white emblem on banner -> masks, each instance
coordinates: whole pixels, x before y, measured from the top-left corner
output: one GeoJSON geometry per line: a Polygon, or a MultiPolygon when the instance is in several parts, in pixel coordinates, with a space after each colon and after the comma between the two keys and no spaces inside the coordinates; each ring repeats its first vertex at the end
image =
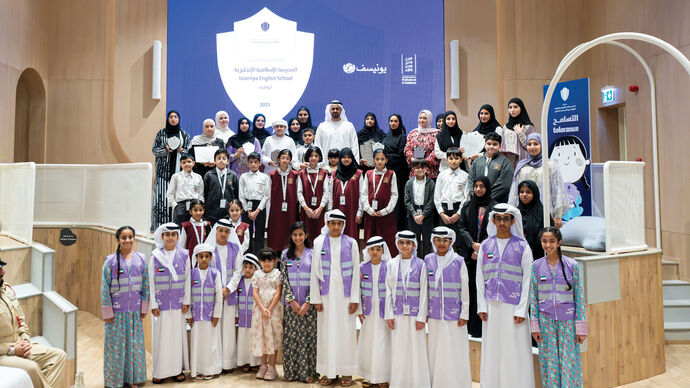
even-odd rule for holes
{"type": "Polygon", "coordinates": [[[569,95],[569,90],[567,87],[563,87],[560,92],[560,95],[562,99],[564,102],[568,99],[569,95]]]}
{"type": "Polygon", "coordinates": [[[265,114],[267,123],[285,117],[295,106],[306,89],[312,69],[314,50],[314,34],[298,31],[296,22],[282,18],[265,7],[249,18],[234,23],[234,31],[217,34],[217,54],[219,73],[227,94],[233,103],[244,116],[250,117],[259,112],[265,114]]]}

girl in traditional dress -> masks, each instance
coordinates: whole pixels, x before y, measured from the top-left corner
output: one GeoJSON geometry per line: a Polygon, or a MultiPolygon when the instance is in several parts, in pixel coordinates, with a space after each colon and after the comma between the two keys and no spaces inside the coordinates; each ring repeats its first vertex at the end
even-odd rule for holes
{"type": "Polygon", "coordinates": [[[242,254],[246,253],[249,247],[250,239],[250,225],[242,220],[241,216],[244,211],[241,200],[235,199],[229,203],[228,210],[233,229],[232,233],[235,233],[239,241],[242,254]]]}
{"type": "Polygon", "coordinates": [[[289,238],[288,229],[298,218],[297,181],[299,173],[291,168],[292,152],[287,149],[283,149],[278,153],[279,168],[273,171],[268,174],[271,182],[271,189],[268,225],[268,246],[276,250],[282,250],[287,246],[289,238]]]}
{"type": "Polygon", "coordinates": [[[426,388],[431,387],[427,347],[427,337],[424,330],[426,324],[428,309],[428,277],[424,261],[416,256],[417,248],[416,234],[406,230],[396,233],[396,244],[400,253],[387,263],[386,280],[385,318],[391,331],[391,373],[390,388],[426,388]]]}
{"type": "MultiPolygon", "coordinates": [[[[433,116],[429,110],[422,110],[418,116],[418,127],[408,134],[404,153],[408,166],[411,166],[413,159],[423,158],[427,160],[429,164],[428,178],[435,180],[439,172],[439,165],[440,161],[436,156],[434,152],[437,134],[440,132],[434,127],[434,123],[431,121],[433,116]]],[[[408,177],[412,177],[411,171],[408,177]]]]}
{"type": "Polygon", "coordinates": [[[524,159],[528,156],[527,144],[527,140],[528,135],[535,132],[534,124],[531,121],[523,102],[520,98],[516,97],[509,100],[508,106],[509,120],[499,133],[502,137],[502,141],[500,151],[502,155],[506,156],[514,168],[516,165],[517,161],[524,159]]]}
{"type": "Polygon", "coordinates": [[[181,223],[180,245],[188,251],[193,252],[195,246],[205,241],[211,228],[211,223],[203,219],[205,211],[204,203],[201,200],[195,199],[189,202],[189,209],[190,219],[181,223]]]}
{"type": "Polygon", "coordinates": [[[167,223],[160,226],[154,234],[155,247],[148,265],[150,284],[150,304],[152,316],[152,344],[153,384],[161,384],[166,378],[174,376],[176,382],[180,382],[186,380],[183,371],[189,369],[185,315],[188,309],[183,303],[185,282],[191,268],[190,264],[189,251],[185,249],[179,244],[180,226],[173,223],[167,223]]]}
{"type": "Polygon", "coordinates": [[[309,147],[305,153],[305,158],[309,163],[308,167],[299,171],[297,185],[297,198],[301,209],[300,218],[305,224],[309,236],[318,236],[324,224],[322,213],[328,202],[328,197],[326,192],[329,173],[318,165],[324,160],[320,149],[316,147],[309,147]]]}
{"type": "Polygon", "coordinates": [[[361,307],[359,316],[361,327],[358,343],[358,374],[366,379],[361,383],[364,388],[376,383],[379,387],[387,386],[391,376],[390,350],[391,346],[390,338],[391,332],[385,319],[386,275],[387,263],[391,258],[386,241],[381,236],[374,236],[367,240],[365,249],[362,251],[364,260],[360,265],[361,281],[361,307]]]}
{"type": "Polygon", "coordinates": [[[364,239],[367,240],[375,235],[382,236],[388,245],[393,247],[390,254],[397,255],[397,248],[394,247],[395,243],[395,233],[396,229],[392,226],[396,224],[395,214],[393,213],[399,197],[398,187],[395,172],[386,168],[387,159],[383,149],[378,149],[373,152],[374,158],[375,168],[365,172],[365,183],[361,189],[360,201],[364,214],[363,224],[364,228],[364,239]]]}
{"type": "Polygon", "coordinates": [[[307,383],[314,383],[316,374],[316,348],[317,314],[316,309],[310,303],[310,279],[312,255],[312,244],[304,222],[298,221],[291,226],[289,233],[290,238],[288,248],[282,252],[280,269],[282,274],[282,279],[285,303],[283,349],[283,360],[284,376],[286,380],[293,381],[297,380],[307,383]]]}
{"type": "Polygon", "coordinates": [[[452,229],[445,227],[435,227],[431,236],[435,252],[426,256],[425,261],[429,285],[429,328],[428,332],[429,352],[432,385],[438,387],[449,387],[468,388],[472,387],[469,354],[469,343],[467,329],[467,324],[469,316],[469,282],[467,269],[463,257],[454,252],[452,248],[456,238],[455,233],[452,229]]]}
{"type": "Polygon", "coordinates": [[[237,297],[239,302],[238,307],[238,313],[235,321],[237,325],[237,362],[243,373],[254,372],[258,372],[261,361],[261,357],[254,356],[250,345],[250,335],[252,320],[252,312],[254,304],[252,282],[252,278],[254,274],[260,267],[257,257],[250,253],[244,254],[243,265],[243,275],[236,292],[237,297]]]}
{"type": "Polygon", "coordinates": [[[360,191],[363,186],[367,184],[361,170],[357,168],[354,154],[350,148],[346,147],[340,151],[338,167],[335,172],[331,174],[328,191],[331,210],[339,210],[343,212],[349,221],[343,233],[359,241],[359,225],[362,221],[362,215],[363,211],[360,200],[360,191]]]}
{"type": "Polygon", "coordinates": [[[152,151],[155,157],[155,177],[153,194],[151,232],[155,231],[159,225],[172,221],[171,208],[167,207],[166,195],[169,183],[174,173],[180,170],[180,157],[182,153],[186,153],[190,146],[190,137],[188,133],[180,128],[180,117],[178,111],[170,110],[167,115],[166,127],[158,131],[153,144],[152,151]]]}
{"type": "Polygon", "coordinates": [[[213,247],[204,243],[196,246],[193,255],[198,263],[198,267],[192,269],[185,283],[185,297],[184,304],[191,307],[188,312],[187,321],[191,327],[191,348],[190,353],[191,377],[198,380],[210,380],[215,375],[220,375],[222,368],[222,357],[221,334],[218,324],[222,314],[223,295],[221,274],[214,268],[210,266],[213,256],[213,247]]]}
{"type": "MultiPolygon", "coordinates": [[[[519,202],[517,208],[521,211],[524,236],[532,251],[534,258],[540,258],[544,256],[544,251],[540,239],[541,230],[544,224],[543,219],[543,206],[541,202],[539,187],[533,180],[522,180],[518,186],[519,202]]],[[[550,224],[553,225],[553,219],[550,224]]]]}
{"type": "Polygon", "coordinates": [[[280,302],[282,291],[282,279],[280,271],[276,267],[277,254],[272,248],[264,248],[259,251],[259,262],[261,266],[261,271],[257,271],[252,278],[254,305],[252,311],[252,326],[250,330],[250,344],[253,356],[261,356],[261,366],[255,378],[271,381],[276,379],[277,375],[275,364],[278,350],[281,348],[283,332],[282,322],[283,314],[283,306],[280,302]]]}
{"type": "Polygon", "coordinates": [[[516,166],[510,191],[508,204],[517,207],[519,200],[519,194],[518,183],[526,180],[530,180],[536,183],[539,191],[542,191],[543,174],[549,174],[549,179],[551,199],[549,206],[551,217],[553,217],[554,225],[559,228],[562,226],[562,218],[566,211],[570,209],[572,205],[566,192],[561,175],[558,168],[558,162],[554,160],[548,160],[548,165],[545,169],[542,165],[542,142],[541,135],[537,133],[532,133],[527,138],[527,143],[528,157],[519,161],[516,166]]]}
{"type": "Polygon", "coordinates": [[[543,387],[583,387],[583,376],[580,346],[588,335],[586,311],[586,305],[584,301],[584,290],[581,283],[579,266],[575,260],[561,254],[561,232],[552,226],[542,229],[541,242],[546,255],[533,263],[531,277],[530,309],[531,313],[530,325],[532,336],[539,344],[540,374],[543,387]]]}
{"type": "Polygon", "coordinates": [[[246,118],[243,117],[238,120],[237,129],[238,127],[237,134],[229,138],[227,145],[229,156],[230,167],[239,177],[243,174],[249,171],[248,160],[248,155],[253,152],[261,153],[261,143],[255,137],[250,129],[250,121],[246,118]]]}
{"type": "Polygon", "coordinates": [[[384,150],[387,160],[386,168],[391,170],[396,174],[399,197],[395,209],[397,230],[405,230],[407,227],[407,213],[404,205],[403,194],[408,175],[410,177],[410,170],[404,155],[404,151],[407,140],[406,130],[403,123],[402,118],[399,114],[391,114],[388,120],[389,126],[389,130],[383,140],[384,150]]]}
{"type": "Polygon", "coordinates": [[[116,252],[106,257],[102,270],[101,293],[102,316],[105,322],[104,351],[104,385],[108,387],[121,387],[126,384],[135,388],[146,381],[146,358],[144,346],[144,335],[142,322],[148,310],[149,300],[149,274],[144,253],[133,251],[135,232],[131,226],[123,226],[116,231],[115,236],[118,242],[116,252]]]}

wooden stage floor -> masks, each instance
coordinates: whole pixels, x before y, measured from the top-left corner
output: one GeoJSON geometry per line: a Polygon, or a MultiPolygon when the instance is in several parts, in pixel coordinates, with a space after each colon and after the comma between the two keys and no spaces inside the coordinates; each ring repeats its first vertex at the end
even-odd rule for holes
{"type": "MultiPolygon", "coordinates": [[[[103,322],[97,317],[89,313],[80,311],[78,315],[78,354],[77,358],[78,370],[83,371],[86,387],[103,387],[103,322]]],[[[668,388],[684,388],[690,386],[690,367],[688,363],[690,359],[690,344],[667,344],[665,349],[666,359],[666,372],[655,377],[623,386],[638,388],[663,387],[668,388]]],[[[245,374],[238,371],[231,374],[226,374],[210,381],[199,381],[187,379],[182,385],[189,387],[205,387],[229,384],[236,387],[269,387],[273,388],[292,387],[321,386],[317,384],[308,385],[300,382],[289,382],[277,380],[273,382],[266,382],[254,379],[254,374],[245,374]]],[[[150,383],[151,375],[151,355],[147,353],[148,373],[149,382],[145,385],[150,387],[155,386],[150,383]]],[[[361,379],[356,379],[353,386],[360,386],[361,379]]],[[[169,381],[162,385],[177,385],[179,384],[169,381]]],[[[479,387],[479,383],[473,383],[473,387],[479,387]]],[[[282,374],[281,366],[278,367],[279,374],[282,374]]],[[[335,384],[331,386],[339,386],[335,384]]]]}

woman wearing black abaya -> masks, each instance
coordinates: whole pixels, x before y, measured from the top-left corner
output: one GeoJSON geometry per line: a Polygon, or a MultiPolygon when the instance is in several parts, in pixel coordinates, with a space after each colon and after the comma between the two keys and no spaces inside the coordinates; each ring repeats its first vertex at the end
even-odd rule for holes
{"type": "MultiPolygon", "coordinates": [[[[534,261],[544,256],[544,251],[539,237],[540,231],[543,227],[543,205],[540,199],[540,192],[536,183],[531,180],[523,180],[518,185],[519,202],[517,207],[520,211],[522,216],[523,230],[524,236],[532,250],[534,261]]],[[[551,219],[550,224],[553,225],[553,220],[551,219]]]]}
{"type": "Polygon", "coordinates": [[[502,128],[501,124],[497,121],[495,117],[494,108],[489,104],[485,104],[480,107],[478,114],[479,122],[477,126],[475,127],[474,132],[478,132],[484,136],[490,133],[502,133],[502,128]]]}
{"type": "Polygon", "coordinates": [[[458,239],[460,242],[457,246],[465,246],[464,250],[458,253],[464,257],[468,272],[469,280],[470,304],[470,310],[468,326],[468,332],[472,337],[481,338],[482,332],[482,323],[477,314],[476,287],[476,269],[478,260],[477,253],[482,242],[487,236],[487,226],[490,221],[488,216],[493,207],[496,203],[491,197],[491,184],[486,176],[480,176],[474,181],[473,193],[470,197],[469,201],[465,203],[461,211],[459,222],[459,234],[458,239]]]}
{"type": "MultiPolygon", "coordinates": [[[[396,175],[396,180],[398,193],[404,193],[405,185],[409,176],[409,167],[404,155],[404,149],[407,141],[406,130],[403,124],[402,117],[398,114],[393,114],[389,116],[389,130],[382,142],[384,146],[384,152],[388,160],[386,168],[394,171],[396,175]]],[[[397,231],[407,230],[407,216],[404,204],[404,195],[399,195],[395,209],[396,219],[397,231]]]]}
{"type": "Polygon", "coordinates": [[[254,116],[252,124],[252,133],[255,138],[258,139],[262,148],[267,137],[271,136],[271,133],[267,130],[265,128],[266,123],[266,119],[264,115],[259,113],[254,116]]]}
{"type": "MultiPolygon", "coordinates": [[[[382,142],[386,134],[379,127],[377,119],[375,114],[369,111],[365,116],[363,127],[357,132],[358,142],[360,147],[368,141],[378,142],[382,142]]],[[[375,167],[362,159],[358,163],[360,169],[365,172],[375,167]]]]}
{"type": "MultiPolygon", "coordinates": [[[[440,160],[439,173],[449,168],[446,155],[446,151],[451,147],[459,148],[463,151],[463,158],[467,160],[467,156],[464,153],[464,149],[460,148],[460,143],[463,133],[459,126],[456,113],[452,111],[447,111],[444,116],[444,123],[443,128],[436,138],[434,149],[435,156],[440,160]]],[[[464,162],[459,166],[462,170],[467,171],[467,168],[464,162]]]]}

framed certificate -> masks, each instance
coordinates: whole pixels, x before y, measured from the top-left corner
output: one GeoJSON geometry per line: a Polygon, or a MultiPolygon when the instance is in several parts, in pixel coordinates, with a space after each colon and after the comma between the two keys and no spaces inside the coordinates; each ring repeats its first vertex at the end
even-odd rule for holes
{"type": "Polygon", "coordinates": [[[214,162],[214,153],[218,150],[219,146],[194,146],[194,151],[196,159],[196,162],[203,163],[214,162]]]}

